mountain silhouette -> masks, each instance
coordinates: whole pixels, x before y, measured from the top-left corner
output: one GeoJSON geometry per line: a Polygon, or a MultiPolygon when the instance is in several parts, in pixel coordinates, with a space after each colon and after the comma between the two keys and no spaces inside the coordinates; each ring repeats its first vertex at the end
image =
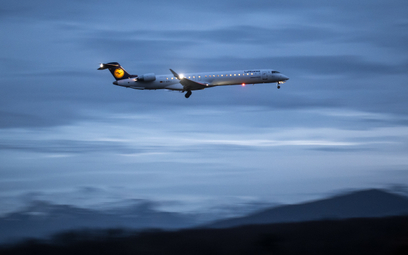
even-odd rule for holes
{"type": "MultiPolygon", "coordinates": [[[[59,205],[44,201],[34,201],[24,209],[4,216],[0,218],[0,243],[16,241],[22,238],[44,238],[60,232],[84,229],[106,229],[119,228],[131,230],[156,229],[171,230],[203,226],[204,222],[200,218],[208,212],[201,212],[201,214],[186,214],[160,211],[155,208],[155,203],[147,200],[138,200],[127,206],[122,208],[99,210],[80,208],[69,205],[59,205]]],[[[408,214],[408,198],[381,190],[372,189],[360,191],[316,201],[292,205],[284,205],[262,210],[242,217],[231,218],[225,213],[219,213],[218,219],[224,219],[205,226],[212,228],[224,228],[243,225],[307,221],[325,219],[340,219],[362,217],[378,217],[408,214]]],[[[244,206],[236,211],[247,212],[244,206]]]]}
{"type": "Polygon", "coordinates": [[[403,196],[398,195],[379,189],[369,189],[336,196],[329,198],[300,204],[280,206],[254,213],[244,217],[235,218],[217,221],[206,226],[212,228],[225,228],[244,225],[277,223],[290,222],[297,222],[318,220],[325,219],[335,219],[380,217],[398,215],[408,215],[408,198],[403,196]]]}
{"type": "Polygon", "coordinates": [[[155,210],[148,201],[136,204],[115,213],[81,208],[68,205],[58,205],[43,201],[34,201],[24,209],[20,211],[12,213],[0,218],[0,243],[5,242],[14,241],[23,238],[43,238],[58,232],[79,229],[106,229],[111,228],[136,229],[150,229],[154,228],[167,229],[175,229],[191,227],[197,222],[188,215],[167,212],[163,212],[155,210]]]}

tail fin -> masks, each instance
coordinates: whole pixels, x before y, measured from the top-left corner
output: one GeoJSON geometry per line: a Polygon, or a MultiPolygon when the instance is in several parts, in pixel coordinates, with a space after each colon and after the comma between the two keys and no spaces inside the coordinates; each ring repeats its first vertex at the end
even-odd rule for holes
{"type": "Polygon", "coordinates": [[[135,75],[131,75],[125,71],[125,70],[119,63],[115,62],[105,63],[107,64],[102,63],[100,64],[100,68],[97,69],[100,70],[108,69],[115,78],[116,80],[129,79],[127,78],[138,77],[135,75]]]}

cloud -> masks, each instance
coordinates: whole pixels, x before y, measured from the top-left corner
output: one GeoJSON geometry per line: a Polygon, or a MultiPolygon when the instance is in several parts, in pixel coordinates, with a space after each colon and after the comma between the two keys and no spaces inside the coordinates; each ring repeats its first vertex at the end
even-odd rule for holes
{"type": "Polygon", "coordinates": [[[31,152],[38,153],[66,154],[73,154],[96,153],[112,152],[119,153],[132,153],[141,152],[128,147],[124,144],[120,142],[102,141],[58,140],[25,140],[21,141],[13,140],[8,143],[5,141],[0,142],[0,150],[14,150],[31,152]]]}
{"type": "Polygon", "coordinates": [[[176,29],[168,30],[154,31],[148,30],[134,31],[127,31],[127,34],[140,36],[141,38],[148,37],[159,38],[165,41],[188,41],[201,44],[216,43],[238,44],[263,45],[273,45],[289,43],[300,43],[310,41],[316,41],[327,40],[337,35],[332,31],[324,27],[306,26],[307,25],[282,28],[278,27],[266,28],[257,26],[245,25],[238,26],[230,26],[219,28],[200,30],[174,30],[176,29]]]}

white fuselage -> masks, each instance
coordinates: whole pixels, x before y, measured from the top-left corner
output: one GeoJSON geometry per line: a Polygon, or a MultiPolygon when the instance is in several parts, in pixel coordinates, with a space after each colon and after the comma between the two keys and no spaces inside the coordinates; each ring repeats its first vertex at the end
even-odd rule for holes
{"type": "MultiPolygon", "coordinates": [[[[204,85],[207,87],[221,86],[226,85],[239,85],[265,83],[283,83],[289,78],[277,71],[270,69],[251,69],[247,70],[225,71],[179,74],[180,79],[186,78],[187,79],[204,85]]],[[[154,81],[141,81],[136,78],[132,78],[120,80],[113,83],[117,85],[137,89],[161,89],[178,90],[182,91],[186,89],[180,82],[180,80],[173,75],[169,74],[170,75],[156,75],[154,81]]],[[[190,90],[204,89],[205,87],[194,88],[190,90]]]]}

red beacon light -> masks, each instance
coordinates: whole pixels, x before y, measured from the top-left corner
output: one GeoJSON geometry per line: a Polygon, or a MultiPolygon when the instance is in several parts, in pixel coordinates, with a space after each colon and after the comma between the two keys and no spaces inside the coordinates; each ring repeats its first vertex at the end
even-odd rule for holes
{"type": "Polygon", "coordinates": [[[242,86],[245,86],[245,83],[242,83],[242,86]]]}

